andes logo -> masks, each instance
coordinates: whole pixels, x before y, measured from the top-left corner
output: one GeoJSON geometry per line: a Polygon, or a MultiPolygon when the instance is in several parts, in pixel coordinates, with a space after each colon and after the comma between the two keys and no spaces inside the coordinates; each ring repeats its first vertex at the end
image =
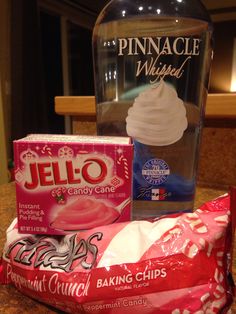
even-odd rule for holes
{"type": "Polygon", "coordinates": [[[98,250],[97,246],[92,242],[95,240],[100,241],[104,235],[100,232],[96,232],[90,236],[87,240],[81,239],[77,244],[76,238],[76,234],[69,237],[67,243],[61,241],[54,238],[50,239],[42,237],[27,237],[19,240],[10,246],[6,254],[7,259],[16,247],[16,252],[14,252],[14,262],[29,266],[32,265],[36,268],[42,266],[54,269],[60,269],[66,272],[70,272],[80,264],[85,269],[91,269],[96,261],[98,250]]]}
{"type": "Polygon", "coordinates": [[[55,185],[76,184],[80,184],[82,177],[85,182],[93,185],[102,183],[105,179],[108,173],[107,165],[102,159],[98,158],[90,158],[86,159],[80,167],[71,160],[65,161],[65,164],[62,164],[57,161],[36,162],[29,163],[28,168],[29,177],[26,181],[24,185],[27,189],[31,190],[35,189],[39,186],[51,186],[55,185]],[[95,173],[92,172],[93,167],[94,167],[100,170],[95,173]]]}

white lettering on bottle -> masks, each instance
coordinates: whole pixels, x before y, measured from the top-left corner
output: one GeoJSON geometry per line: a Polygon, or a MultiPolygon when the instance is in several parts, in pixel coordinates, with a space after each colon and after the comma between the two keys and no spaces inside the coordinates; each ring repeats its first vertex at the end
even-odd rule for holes
{"type": "Polygon", "coordinates": [[[137,38],[131,37],[129,38],[118,38],[118,44],[119,49],[118,55],[121,56],[127,55],[131,56],[136,55],[150,55],[161,54],[172,55],[176,54],[177,55],[196,56],[200,54],[200,44],[201,40],[199,38],[179,37],[174,39],[167,37],[154,37],[156,38],[149,37],[145,37],[137,38]]]}
{"type": "Polygon", "coordinates": [[[118,39],[119,43],[119,55],[118,53],[119,56],[124,54],[122,52],[127,46],[127,40],[124,38],[120,39],[118,39]]]}
{"type": "Polygon", "coordinates": [[[145,75],[154,76],[155,78],[151,80],[150,79],[150,83],[156,83],[159,79],[163,79],[167,76],[171,76],[174,77],[179,78],[183,75],[184,71],[183,69],[185,64],[187,63],[187,61],[191,59],[191,56],[187,57],[184,61],[179,68],[176,68],[171,65],[164,64],[161,62],[159,62],[159,65],[157,64],[161,55],[159,55],[155,60],[151,57],[150,61],[147,60],[142,64],[141,60],[137,62],[137,66],[136,77],[138,77],[143,71],[145,75]]]}
{"type": "Polygon", "coordinates": [[[174,38],[164,37],[143,37],[139,38],[132,37],[128,38],[122,38],[118,39],[118,55],[121,56],[127,55],[130,56],[151,56],[145,60],[137,60],[136,77],[138,77],[142,74],[146,76],[150,76],[150,83],[156,83],[158,80],[163,79],[167,76],[169,76],[177,78],[181,78],[184,73],[184,67],[189,60],[194,56],[198,56],[200,53],[200,44],[201,40],[199,38],[181,37],[174,38]],[[183,56],[187,57],[181,61],[182,63],[176,67],[176,65],[170,64],[165,63],[165,56],[171,56],[169,55],[183,56]]]}

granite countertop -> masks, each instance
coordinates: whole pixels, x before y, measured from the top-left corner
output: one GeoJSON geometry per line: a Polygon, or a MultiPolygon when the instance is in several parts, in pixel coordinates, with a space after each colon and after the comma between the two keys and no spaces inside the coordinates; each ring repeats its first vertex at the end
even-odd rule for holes
{"type": "MultiPolygon", "coordinates": [[[[63,313],[56,310],[48,307],[19,293],[14,287],[10,286],[0,286],[0,313],[5,314],[42,314],[63,313]]],[[[15,187],[14,183],[0,185],[0,219],[1,223],[0,230],[0,253],[2,253],[2,249],[4,245],[5,239],[5,234],[6,230],[15,216],[16,216],[15,205],[15,187]]],[[[225,190],[215,189],[210,188],[198,187],[196,196],[195,207],[199,206],[203,203],[221,195],[225,193],[225,190]]],[[[234,278],[236,278],[236,255],[235,253],[233,272],[234,278]]],[[[236,301],[232,308],[232,314],[236,314],[236,301]]]]}

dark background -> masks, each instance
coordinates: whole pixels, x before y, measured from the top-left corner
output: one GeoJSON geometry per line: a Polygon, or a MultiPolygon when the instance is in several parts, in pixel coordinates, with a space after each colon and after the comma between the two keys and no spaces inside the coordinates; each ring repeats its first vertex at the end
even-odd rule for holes
{"type": "MultiPolygon", "coordinates": [[[[67,61],[69,80],[69,88],[66,94],[79,96],[94,94],[91,39],[93,26],[99,13],[109,0],[11,0],[11,65],[11,82],[12,96],[11,100],[12,114],[11,140],[23,137],[29,133],[65,133],[65,118],[54,113],[54,96],[66,95],[63,86],[62,41],[61,16],[67,16],[67,42],[68,54],[67,61]]],[[[234,38],[236,38],[236,20],[229,20],[214,23],[215,31],[215,54],[212,68],[210,92],[219,93],[229,92],[231,76],[233,49],[234,38]]],[[[210,14],[236,12],[236,3],[234,7],[209,9],[210,14]]],[[[205,0],[211,4],[211,0],[205,0]]]]}

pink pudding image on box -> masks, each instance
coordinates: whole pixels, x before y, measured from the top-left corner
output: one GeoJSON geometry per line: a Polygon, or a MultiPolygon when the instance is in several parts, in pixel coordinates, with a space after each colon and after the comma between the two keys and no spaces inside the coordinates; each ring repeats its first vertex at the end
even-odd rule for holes
{"type": "Polygon", "coordinates": [[[114,222],[120,218],[121,211],[130,203],[130,198],[127,199],[119,205],[116,208],[108,205],[104,202],[94,199],[95,200],[83,198],[77,200],[66,206],[60,211],[55,219],[51,224],[52,228],[62,230],[75,231],[85,229],[89,229],[99,226],[110,224],[114,222]]]}
{"type": "Polygon", "coordinates": [[[16,194],[19,232],[23,233],[56,234],[63,234],[74,231],[83,230],[122,221],[129,221],[131,213],[132,169],[133,146],[129,137],[107,137],[64,135],[52,135],[32,134],[22,139],[14,141],[14,147],[16,194]]]}

